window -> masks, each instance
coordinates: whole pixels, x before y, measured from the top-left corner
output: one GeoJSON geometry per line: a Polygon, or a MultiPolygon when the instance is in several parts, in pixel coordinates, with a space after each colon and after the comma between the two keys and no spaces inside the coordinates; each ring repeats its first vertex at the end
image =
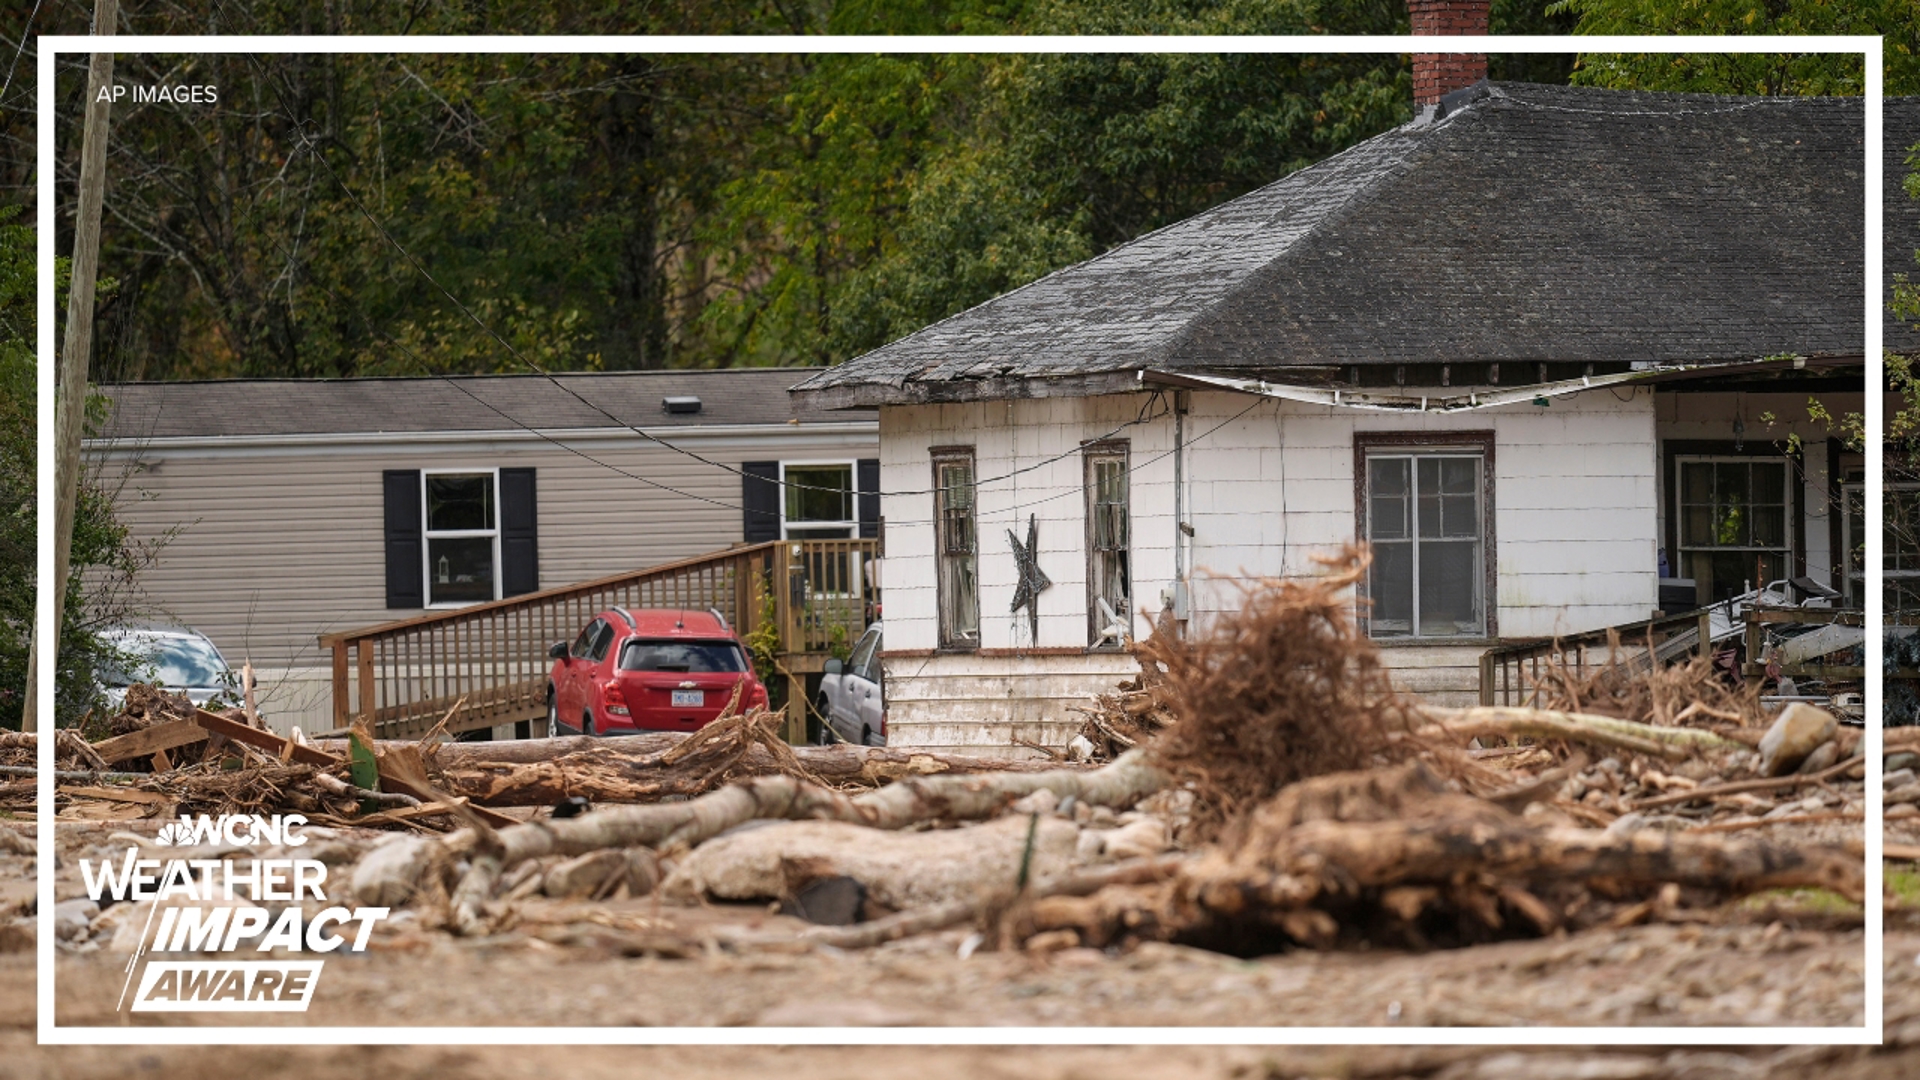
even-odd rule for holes
{"type": "Polygon", "coordinates": [[[1487,481],[1491,434],[1477,437],[1475,446],[1417,445],[1396,436],[1363,437],[1359,445],[1365,486],[1361,496],[1362,535],[1371,546],[1373,560],[1368,572],[1365,622],[1373,638],[1487,637],[1493,634],[1488,611],[1490,494],[1487,481]]]}
{"type": "MultiPolygon", "coordinates": [[[[1920,620],[1920,482],[1888,475],[1883,486],[1884,513],[1882,547],[1884,620],[1890,625],[1913,625],[1920,620]]],[[[1865,594],[1865,537],[1864,492],[1861,482],[1845,484],[1848,513],[1846,520],[1846,547],[1848,594],[1855,604],[1861,603],[1865,594]]]]}
{"type": "Polygon", "coordinates": [[[847,462],[832,464],[786,464],[781,468],[784,487],[783,539],[848,539],[853,537],[858,524],[855,505],[854,464],[847,462]]]}
{"type": "Polygon", "coordinates": [[[620,670],[673,673],[734,673],[747,671],[747,662],[739,646],[729,641],[630,640],[623,648],[619,664],[620,670]]]}
{"type": "Polygon", "coordinates": [[[614,633],[612,627],[603,620],[596,618],[583,629],[570,648],[570,655],[577,659],[587,659],[597,662],[603,658],[613,639],[614,633]]]}
{"type": "Polygon", "coordinates": [[[977,647],[979,643],[979,600],[977,570],[974,457],[972,448],[940,448],[933,451],[937,576],[939,612],[939,642],[942,647],[977,647]]]}
{"type": "Polygon", "coordinates": [[[872,627],[865,633],[852,652],[845,666],[845,670],[873,682],[878,682],[880,666],[877,660],[881,635],[878,627],[872,627]]]}
{"type": "Polygon", "coordinates": [[[450,470],[390,470],[383,473],[387,607],[398,608],[464,605],[538,590],[535,470],[526,468],[450,470]]]}
{"type": "Polygon", "coordinates": [[[428,606],[471,603],[497,599],[497,523],[494,473],[435,473],[422,473],[424,489],[424,527],[428,606]]]}
{"type": "Polygon", "coordinates": [[[1783,457],[1683,457],[1678,459],[1680,575],[1693,579],[1704,603],[1713,603],[1791,576],[1791,524],[1790,463],[1783,457]]]}
{"type": "Polygon", "coordinates": [[[1091,444],[1085,451],[1087,514],[1089,644],[1094,647],[1123,647],[1131,632],[1130,518],[1127,446],[1123,441],[1091,444]]]}

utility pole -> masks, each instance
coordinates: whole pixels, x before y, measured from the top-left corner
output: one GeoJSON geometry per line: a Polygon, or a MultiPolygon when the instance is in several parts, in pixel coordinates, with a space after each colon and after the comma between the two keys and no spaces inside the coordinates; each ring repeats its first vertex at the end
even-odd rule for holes
{"type": "MultiPolygon", "coordinates": [[[[52,588],[52,647],[57,665],[78,490],[97,274],[114,54],[95,51],[90,62],[66,328],[56,402],[55,470],[57,491],[53,582],[41,582],[42,589],[52,588]]],[[[23,721],[25,730],[38,730],[38,677],[40,636],[36,633],[30,649],[29,674],[23,721]]],[[[96,38],[114,35],[118,0],[96,0],[93,33],[96,38]]],[[[40,223],[42,228],[54,228],[52,221],[40,223]]],[[[41,162],[41,168],[53,168],[53,162],[41,162]]]]}

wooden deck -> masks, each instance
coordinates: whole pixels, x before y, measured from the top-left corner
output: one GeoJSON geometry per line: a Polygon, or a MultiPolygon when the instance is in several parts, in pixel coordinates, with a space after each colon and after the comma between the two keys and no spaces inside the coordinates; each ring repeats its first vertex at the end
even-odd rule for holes
{"type": "Polygon", "coordinates": [[[869,603],[878,593],[867,588],[867,566],[880,555],[878,540],[775,541],[739,547],[630,573],[319,637],[321,647],[331,650],[333,721],[337,731],[363,717],[382,739],[423,736],[444,718],[450,734],[530,721],[535,734],[543,734],[550,645],[571,640],[595,614],[610,607],[714,609],[746,639],[771,622],[777,635],[776,670],[758,672],[763,681],[788,680],[788,739],[798,741],[804,736],[804,674],[819,671],[832,650],[849,646],[867,628],[869,603]]]}

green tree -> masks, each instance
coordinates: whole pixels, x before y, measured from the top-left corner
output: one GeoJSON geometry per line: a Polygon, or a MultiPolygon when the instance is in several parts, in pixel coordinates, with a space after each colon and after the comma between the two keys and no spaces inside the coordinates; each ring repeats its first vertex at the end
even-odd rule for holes
{"type": "MultiPolygon", "coordinates": [[[[1548,7],[1548,13],[1577,15],[1576,34],[1665,35],[1712,34],[1738,35],[1884,35],[1885,92],[1890,95],[1920,93],[1920,25],[1913,0],[1686,0],[1559,0],[1548,7]]],[[[1580,84],[1649,90],[1766,95],[1855,95],[1865,92],[1859,56],[1843,54],[1584,54],[1573,78],[1580,84]]]]}

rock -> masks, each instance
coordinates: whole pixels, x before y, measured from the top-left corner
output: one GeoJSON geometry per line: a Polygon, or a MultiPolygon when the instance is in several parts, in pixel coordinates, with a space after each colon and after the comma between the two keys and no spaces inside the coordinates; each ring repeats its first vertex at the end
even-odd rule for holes
{"type": "Polygon", "coordinates": [[[1059,797],[1051,790],[1042,788],[1012,802],[1008,807],[1011,812],[1019,814],[1051,814],[1059,804],[1059,797]]]}
{"type": "Polygon", "coordinates": [[[1837,720],[1825,711],[1803,702],[1793,702],[1784,709],[1764,736],[1759,746],[1760,756],[1758,771],[1765,776],[1781,776],[1790,773],[1822,744],[1832,739],[1838,728],[1837,720]]]}
{"type": "Polygon", "coordinates": [[[1080,762],[1091,760],[1095,752],[1095,745],[1083,735],[1077,734],[1069,742],[1067,748],[1067,756],[1069,761],[1080,762]]]}
{"type": "Polygon", "coordinates": [[[436,854],[442,850],[437,838],[403,834],[372,849],[354,866],[348,890],[362,905],[397,907],[409,900],[424,876],[434,864],[436,854]]]}
{"type": "MultiPolygon", "coordinates": [[[[788,821],[751,832],[716,838],[695,848],[676,865],[661,886],[662,895],[675,899],[773,900],[791,896],[813,880],[842,874],[861,882],[874,903],[896,910],[976,897],[982,889],[1013,889],[1025,849],[1031,817],[1016,814],[969,827],[918,832],[898,832],[833,821],[788,821]]],[[[1080,830],[1063,819],[1044,816],[1038,820],[1030,875],[1039,879],[1064,873],[1071,868],[1080,830]]]]}
{"type": "Polygon", "coordinates": [[[73,940],[87,930],[99,910],[98,904],[89,899],[73,899],[56,904],[53,914],[54,933],[58,940],[68,941],[73,940]]]}
{"type": "Polygon", "coordinates": [[[1833,766],[1839,760],[1839,747],[1837,742],[1831,739],[1822,743],[1802,761],[1795,772],[1802,775],[1816,773],[1833,766]]]}
{"type": "Polygon", "coordinates": [[[1892,790],[1912,782],[1916,779],[1916,773],[1911,769],[1902,769],[1895,771],[1889,771],[1883,775],[1883,789],[1892,790]]]}
{"type": "Polygon", "coordinates": [[[1887,754],[1884,761],[1884,768],[1890,771],[1920,768],[1920,754],[1906,751],[1887,754]]]}
{"type": "Polygon", "coordinates": [[[1158,854],[1165,851],[1172,845],[1166,824],[1157,818],[1148,817],[1131,822],[1109,833],[1105,839],[1105,852],[1107,856],[1119,860],[1144,857],[1158,854]]]}
{"type": "Polygon", "coordinates": [[[782,905],[782,912],[819,925],[844,926],[860,921],[866,896],[865,886],[852,877],[839,875],[815,880],[801,888],[793,898],[782,905]]]}
{"type": "Polygon", "coordinates": [[[560,899],[588,899],[610,894],[629,873],[629,861],[625,850],[605,849],[564,861],[546,870],[541,890],[549,897],[560,899]]]}

